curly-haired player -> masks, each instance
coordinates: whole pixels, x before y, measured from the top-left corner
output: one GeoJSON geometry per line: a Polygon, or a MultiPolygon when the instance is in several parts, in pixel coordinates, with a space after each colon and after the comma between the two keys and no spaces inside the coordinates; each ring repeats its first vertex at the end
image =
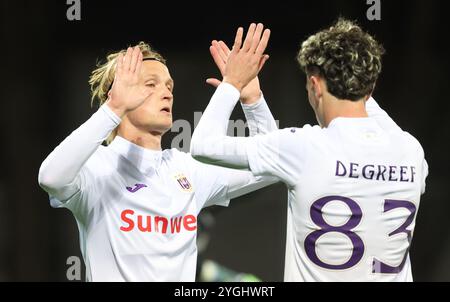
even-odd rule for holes
{"type": "Polygon", "coordinates": [[[225,138],[224,125],[239,97],[239,93],[259,71],[267,40],[256,33],[252,25],[242,46],[243,29],[239,28],[232,52],[221,57],[226,64],[222,86],[235,93],[224,103],[220,90],[214,95],[194,134],[191,150],[194,157],[250,169],[256,175],[272,175],[286,183],[289,189],[285,273],[285,281],[412,281],[412,276],[409,252],[421,196],[424,192],[428,168],[421,145],[415,138],[400,129],[392,119],[382,110],[371,96],[382,67],[383,48],[376,40],[352,22],[342,19],[331,27],[312,36],[303,43],[297,59],[306,74],[308,97],[320,126],[287,129],[249,138],[225,138]],[[221,155],[220,150],[244,150],[233,157],[221,155]]]}

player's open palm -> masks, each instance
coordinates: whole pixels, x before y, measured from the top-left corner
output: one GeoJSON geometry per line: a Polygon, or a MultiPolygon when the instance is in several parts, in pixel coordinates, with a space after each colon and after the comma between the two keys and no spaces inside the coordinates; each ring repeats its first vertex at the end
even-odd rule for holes
{"type": "Polygon", "coordinates": [[[141,78],[141,70],[143,62],[143,56],[138,46],[134,48],[128,48],[126,54],[120,54],[117,59],[117,64],[114,82],[111,90],[109,94],[111,106],[125,113],[132,111],[139,107],[148,97],[151,93],[151,89],[145,86],[141,78]]]}
{"type": "MultiPolygon", "coordinates": [[[[226,44],[222,41],[218,41],[214,40],[210,48],[211,55],[218,68],[223,78],[225,74],[226,65],[231,51],[226,44]]],[[[258,77],[255,77],[241,92],[241,99],[242,103],[247,104],[251,104],[257,101],[261,98],[261,92],[260,83],[258,77]]],[[[217,88],[221,83],[218,79],[212,78],[207,79],[207,83],[217,88]]]]}
{"type": "Polygon", "coordinates": [[[264,30],[264,26],[261,24],[251,24],[247,33],[244,43],[242,43],[243,33],[243,29],[239,28],[237,32],[234,44],[226,65],[224,77],[224,81],[233,85],[241,91],[245,87],[256,77],[264,65],[268,58],[264,53],[270,37],[270,30],[268,29],[264,30]]]}

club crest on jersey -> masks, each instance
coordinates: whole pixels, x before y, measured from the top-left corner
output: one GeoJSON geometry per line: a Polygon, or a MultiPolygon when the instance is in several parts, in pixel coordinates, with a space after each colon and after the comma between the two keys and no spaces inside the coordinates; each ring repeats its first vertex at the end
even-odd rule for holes
{"type": "Polygon", "coordinates": [[[176,173],[175,178],[183,191],[188,192],[192,192],[193,188],[191,184],[187,178],[184,174],[177,174],[176,173]]]}

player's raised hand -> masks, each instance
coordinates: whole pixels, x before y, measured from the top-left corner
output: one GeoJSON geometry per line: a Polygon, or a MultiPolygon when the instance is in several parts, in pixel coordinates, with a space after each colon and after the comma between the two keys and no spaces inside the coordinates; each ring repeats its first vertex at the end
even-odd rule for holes
{"type": "Polygon", "coordinates": [[[256,77],[264,65],[268,58],[264,53],[270,37],[270,30],[268,29],[264,30],[263,24],[251,24],[244,41],[242,44],[243,34],[243,28],[239,28],[236,35],[234,44],[226,65],[224,73],[224,81],[231,84],[241,91],[256,77]]]}
{"type": "Polygon", "coordinates": [[[109,96],[108,106],[120,116],[122,116],[129,112],[134,110],[140,106],[151,93],[151,89],[145,86],[141,78],[141,70],[143,62],[143,55],[138,46],[133,48],[129,48],[125,54],[120,54],[117,59],[117,63],[115,77],[109,96]]]}
{"type": "MultiPolygon", "coordinates": [[[[218,68],[221,73],[222,77],[225,75],[226,64],[231,51],[226,44],[222,41],[218,41],[214,40],[210,48],[211,55],[218,68]]],[[[241,91],[241,102],[245,104],[251,104],[257,102],[261,97],[261,90],[259,80],[257,76],[241,91]]],[[[213,78],[207,79],[207,83],[215,87],[217,87],[221,84],[220,80],[213,78]]]]}

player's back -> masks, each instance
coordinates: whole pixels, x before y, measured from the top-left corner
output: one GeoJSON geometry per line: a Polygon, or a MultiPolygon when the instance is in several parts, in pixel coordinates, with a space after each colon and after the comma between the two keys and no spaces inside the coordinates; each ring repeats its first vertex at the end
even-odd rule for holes
{"type": "Polygon", "coordinates": [[[288,164],[291,177],[291,186],[289,197],[285,276],[285,281],[412,281],[409,250],[427,170],[424,153],[418,141],[398,127],[385,127],[374,118],[351,119],[337,118],[327,128],[307,127],[300,129],[292,129],[291,133],[285,132],[290,138],[288,155],[282,155],[286,150],[281,150],[282,161],[288,164]]]}

